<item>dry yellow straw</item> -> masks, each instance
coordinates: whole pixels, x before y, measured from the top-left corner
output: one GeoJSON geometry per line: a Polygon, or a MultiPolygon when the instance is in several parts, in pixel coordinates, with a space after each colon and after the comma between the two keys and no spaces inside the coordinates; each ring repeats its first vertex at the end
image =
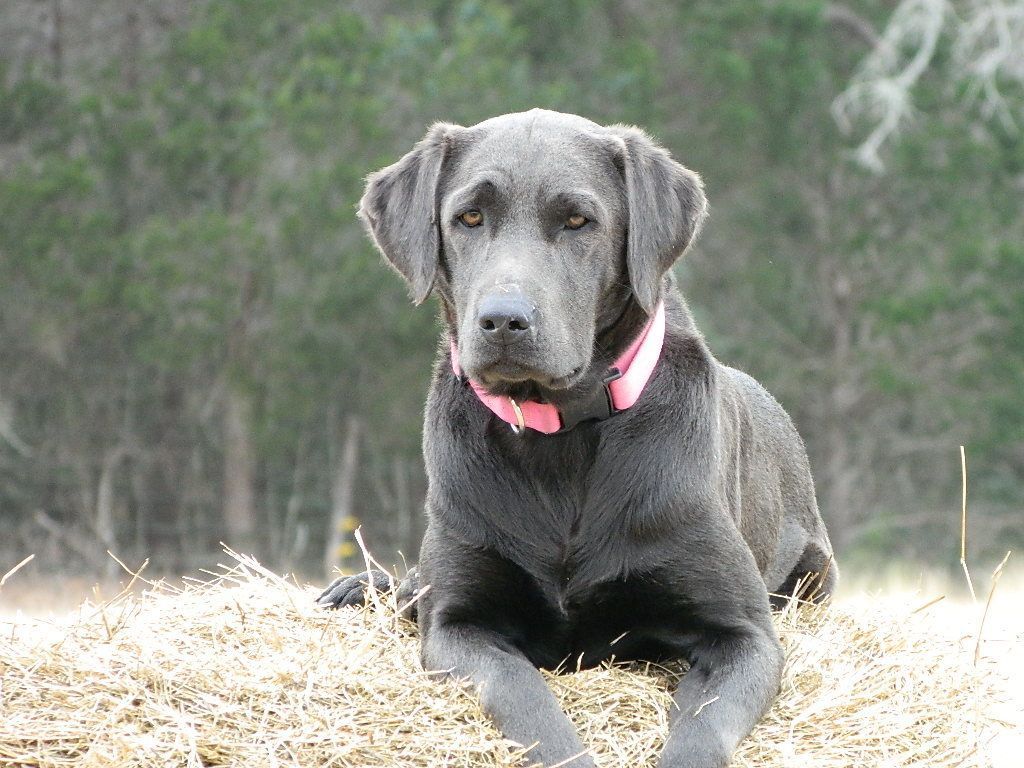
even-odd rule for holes
{"type": "MultiPolygon", "coordinates": [[[[248,557],[236,556],[238,562],[213,582],[176,589],[158,584],[140,597],[127,592],[107,603],[84,606],[68,625],[18,622],[0,625],[0,766],[351,766],[509,766],[515,764],[516,747],[504,741],[481,714],[473,696],[456,683],[435,681],[419,668],[416,629],[398,617],[393,600],[384,594],[371,608],[330,612],[314,606],[315,591],[275,576],[248,557]]],[[[940,627],[926,609],[913,614],[913,606],[866,602],[859,608],[792,606],[774,619],[789,655],[782,690],[772,710],[740,748],[733,765],[745,767],[956,766],[977,764],[982,733],[996,721],[988,706],[997,700],[997,679],[985,664],[975,665],[960,628],[940,627]]],[[[550,685],[602,766],[652,766],[667,729],[671,687],[683,669],[605,668],[549,678],[550,685]]]]}

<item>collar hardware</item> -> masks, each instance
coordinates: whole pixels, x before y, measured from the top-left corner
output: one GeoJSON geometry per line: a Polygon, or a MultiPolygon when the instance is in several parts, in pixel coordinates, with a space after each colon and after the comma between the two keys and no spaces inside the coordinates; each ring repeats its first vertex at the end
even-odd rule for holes
{"type": "Polygon", "coordinates": [[[562,426],[555,434],[559,434],[569,431],[582,422],[592,420],[605,420],[619,411],[614,405],[612,392],[609,385],[622,377],[622,373],[616,368],[612,368],[595,389],[591,397],[587,400],[571,406],[560,408],[559,412],[562,426]]]}
{"type": "Polygon", "coordinates": [[[515,434],[520,435],[524,433],[526,428],[525,419],[521,408],[514,398],[510,397],[508,399],[514,411],[517,423],[510,423],[509,425],[515,434]]]}

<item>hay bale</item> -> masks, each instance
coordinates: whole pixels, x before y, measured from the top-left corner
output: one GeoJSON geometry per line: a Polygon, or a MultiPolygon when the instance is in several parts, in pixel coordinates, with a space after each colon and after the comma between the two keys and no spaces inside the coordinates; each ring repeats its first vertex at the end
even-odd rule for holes
{"type": "MultiPolygon", "coordinates": [[[[482,716],[472,695],[458,684],[433,680],[419,668],[417,634],[383,597],[367,610],[323,611],[312,604],[316,591],[281,579],[245,558],[214,582],[176,589],[160,584],[139,596],[128,591],[108,603],[82,606],[77,618],[62,627],[24,620],[0,626],[0,765],[7,766],[457,766],[510,766],[518,753],[482,716]]],[[[949,633],[907,607],[873,606],[858,610],[804,606],[775,617],[788,657],[782,692],[768,716],[741,745],[734,766],[949,766],[970,764],[982,733],[995,723],[989,706],[997,696],[998,679],[949,633]]],[[[671,686],[682,670],[610,667],[547,679],[603,767],[651,765],[667,731],[671,686]]]]}

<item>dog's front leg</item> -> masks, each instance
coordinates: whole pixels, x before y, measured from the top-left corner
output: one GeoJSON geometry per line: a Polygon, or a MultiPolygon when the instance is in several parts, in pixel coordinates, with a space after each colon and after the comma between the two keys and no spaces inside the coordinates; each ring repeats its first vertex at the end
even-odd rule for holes
{"type": "Polygon", "coordinates": [[[751,627],[746,631],[709,636],[690,653],[691,666],[674,695],[674,717],[660,762],[659,768],[725,768],[740,740],[746,736],[770,706],[779,689],[783,663],[781,647],[769,625],[767,629],[751,627]]]}
{"type": "Polygon", "coordinates": [[[569,768],[586,768],[594,765],[592,758],[586,752],[575,730],[538,671],[508,640],[487,629],[463,623],[442,623],[431,626],[423,641],[423,662],[426,669],[445,672],[457,678],[466,678],[478,687],[482,708],[505,737],[528,748],[527,764],[557,765],[569,768]]]}

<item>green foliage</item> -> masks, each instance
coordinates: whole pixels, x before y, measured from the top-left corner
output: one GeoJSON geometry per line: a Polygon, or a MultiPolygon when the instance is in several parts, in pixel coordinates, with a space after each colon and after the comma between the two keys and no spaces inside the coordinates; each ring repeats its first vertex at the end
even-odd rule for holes
{"type": "MultiPolygon", "coordinates": [[[[434,119],[470,124],[494,114],[541,106],[645,126],[706,179],[713,213],[700,245],[680,269],[683,285],[719,355],[757,375],[789,407],[808,442],[825,513],[844,548],[891,549],[904,510],[937,510],[923,537],[941,537],[941,515],[956,499],[955,445],[969,444],[975,504],[1007,515],[1024,504],[1024,363],[1024,220],[1020,217],[1024,135],[975,107],[955,77],[948,39],[915,92],[916,121],[893,143],[882,178],[857,168],[828,110],[865,52],[864,41],[827,20],[829,4],[816,0],[652,4],[471,0],[366,7],[329,1],[195,3],[171,24],[146,15],[133,78],[124,76],[121,43],[109,46],[109,61],[77,70],[74,57],[97,55],[68,45],[69,77],[55,83],[43,49],[22,57],[0,50],[0,427],[0,502],[0,517],[29,532],[34,509],[71,522],[93,520],[104,459],[125,450],[116,472],[122,542],[144,550],[213,544],[220,538],[225,392],[243,393],[251,408],[255,497],[272,557],[314,556],[327,519],[345,417],[357,413],[367,426],[355,505],[384,549],[414,544],[395,533],[395,467],[417,465],[420,416],[437,330],[430,307],[409,308],[403,287],[367,242],[354,215],[366,173],[400,157],[434,119]],[[304,525],[313,533],[296,552],[282,540],[304,525]]],[[[854,4],[868,23],[884,24],[889,3],[854,4]]],[[[407,503],[421,501],[422,478],[415,474],[407,503]]],[[[1005,83],[1014,105],[1024,96],[1005,83]]]]}

